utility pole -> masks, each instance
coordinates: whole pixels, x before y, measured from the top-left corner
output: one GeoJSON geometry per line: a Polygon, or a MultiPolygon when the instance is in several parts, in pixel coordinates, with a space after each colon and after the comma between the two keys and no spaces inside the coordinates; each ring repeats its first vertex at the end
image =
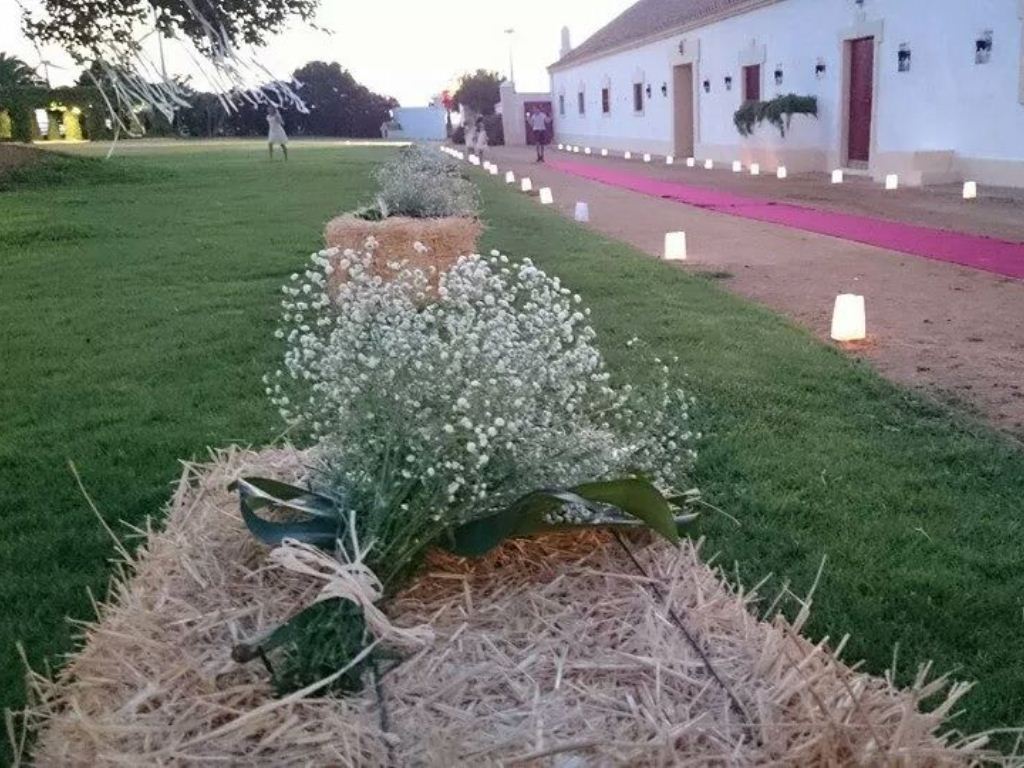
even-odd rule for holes
{"type": "Polygon", "coordinates": [[[513,28],[509,28],[505,30],[505,34],[509,36],[509,80],[513,83],[515,82],[514,75],[514,70],[513,49],[515,29],[513,28]]]}

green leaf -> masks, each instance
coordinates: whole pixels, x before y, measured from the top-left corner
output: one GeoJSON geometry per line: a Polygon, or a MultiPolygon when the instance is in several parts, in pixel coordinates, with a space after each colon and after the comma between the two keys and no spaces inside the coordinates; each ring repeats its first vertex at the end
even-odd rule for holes
{"type": "Polygon", "coordinates": [[[342,531],[343,518],[332,500],[299,487],[261,478],[245,478],[232,483],[229,489],[238,491],[242,518],[250,532],[263,543],[273,547],[279,545],[286,539],[291,539],[327,549],[333,549],[342,531]],[[256,510],[267,509],[284,509],[309,515],[309,519],[283,522],[269,521],[259,516],[256,510]]]}
{"type": "Polygon", "coordinates": [[[648,481],[636,478],[588,483],[568,490],[546,489],[534,491],[494,514],[472,521],[452,530],[444,546],[455,554],[466,557],[482,556],[508,538],[522,537],[589,525],[605,527],[646,525],[672,543],[679,542],[679,525],[689,522],[693,516],[676,517],[664,496],[648,481]],[[549,523],[545,516],[566,504],[579,504],[591,510],[595,517],[593,522],[574,525],[549,523]],[[608,516],[608,506],[619,511],[625,516],[620,519],[608,516]]]}
{"type": "Polygon", "coordinates": [[[452,530],[446,548],[453,553],[465,557],[477,557],[485,554],[497,546],[507,538],[528,535],[531,531],[523,530],[525,521],[537,519],[542,520],[544,514],[557,508],[561,502],[542,491],[537,491],[521,498],[507,507],[489,516],[472,521],[452,530]]]}
{"type": "Polygon", "coordinates": [[[674,544],[679,542],[679,535],[674,517],[668,502],[655,486],[647,481],[633,478],[584,484],[572,490],[588,500],[610,505],[643,521],[653,530],[674,544]]]}
{"type": "Polygon", "coordinates": [[[230,484],[227,490],[232,491],[237,490],[240,494],[253,499],[253,509],[269,505],[293,510],[320,517],[338,518],[337,504],[330,498],[301,487],[266,478],[241,478],[230,484]]]}

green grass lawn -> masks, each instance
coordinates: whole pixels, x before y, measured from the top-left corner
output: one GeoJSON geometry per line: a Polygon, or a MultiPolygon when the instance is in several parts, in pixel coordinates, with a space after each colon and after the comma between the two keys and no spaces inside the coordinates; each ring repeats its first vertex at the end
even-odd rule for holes
{"type": "MultiPolygon", "coordinates": [[[[266,163],[258,144],[251,149],[198,149],[125,157],[96,184],[85,170],[36,189],[27,182],[0,194],[0,425],[0,611],[0,705],[19,705],[22,672],[12,644],[22,640],[35,664],[70,647],[64,615],[89,616],[86,588],[102,592],[112,548],[75,488],[65,463],[71,458],[107,519],[137,521],[159,509],[177,472],[176,460],[231,441],[259,444],[279,428],[258,381],[279,353],[271,338],[279,285],[317,245],[323,220],[368,198],[367,173],[384,150],[296,147],[289,165],[266,163]]],[[[997,434],[884,382],[865,365],[847,359],[779,317],[723,292],[716,284],[644,257],[627,246],[596,236],[490,179],[481,177],[489,226],[484,245],[534,259],[585,296],[613,366],[622,342],[638,334],[662,353],[679,355],[707,432],[695,478],[708,500],[738,518],[739,526],[712,512],[698,530],[748,584],[771,572],[802,594],[828,556],[810,630],[815,636],[853,634],[847,657],[864,658],[875,673],[890,666],[896,645],[905,676],[921,661],[934,658],[938,669],[979,681],[960,727],[973,729],[1024,724],[1024,456],[997,434]]]]}
{"type": "Polygon", "coordinates": [[[66,462],[72,460],[108,520],[137,522],[160,510],[179,471],[178,459],[205,456],[206,447],[233,442],[260,444],[280,432],[280,422],[264,398],[260,376],[275,363],[280,350],[272,343],[281,284],[321,243],[322,225],[331,215],[370,199],[369,174],[382,150],[296,149],[289,164],[267,162],[261,143],[242,150],[175,152],[117,159],[111,168],[87,159],[28,170],[0,198],[0,592],[0,708],[22,702],[22,669],[13,643],[23,642],[34,665],[70,647],[66,615],[81,618],[91,615],[87,589],[103,594],[113,549],[76,487],[66,462]]]}

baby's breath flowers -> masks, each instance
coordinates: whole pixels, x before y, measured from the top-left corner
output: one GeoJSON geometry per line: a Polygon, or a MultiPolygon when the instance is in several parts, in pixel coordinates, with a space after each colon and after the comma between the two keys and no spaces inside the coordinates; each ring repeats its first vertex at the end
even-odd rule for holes
{"type": "MultiPolygon", "coordinates": [[[[355,512],[361,540],[375,542],[369,561],[386,585],[416,563],[424,549],[453,527],[487,515],[537,488],[560,487],[642,473],[662,488],[682,487],[695,455],[689,421],[689,397],[670,383],[671,369],[660,361],[638,361],[644,384],[615,384],[607,369],[581,298],[528,260],[514,261],[500,253],[465,257],[436,280],[437,290],[431,290],[432,274],[400,266],[388,281],[371,272],[372,244],[364,253],[323,251],[313,256],[311,266],[284,286],[282,325],[276,335],[287,343],[283,368],[266,378],[267,392],[286,420],[307,430],[316,443],[316,485],[355,512]],[[334,268],[345,273],[334,296],[328,294],[328,282],[334,268]]],[[[566,509],[565,514],[576,519],[580,510],[566,509]]]]}
{"type": "Polygon", "coordinates": [[[476,217],[479,211],[479,197],[476,187],[468,180],[463,178],[460,166],[451,158],[420,145],[413,145],[403,150],[396,158],[380,167],[374,174],[379,186],[377,202],[380,214],[385,218],[389,216],[401,216],[417,218],[476,217]]]}

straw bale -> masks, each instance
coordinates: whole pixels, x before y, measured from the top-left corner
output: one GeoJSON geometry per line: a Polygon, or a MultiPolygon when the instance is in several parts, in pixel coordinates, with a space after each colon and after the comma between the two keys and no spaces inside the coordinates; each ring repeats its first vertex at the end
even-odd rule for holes
{"type": "Polygon", "coordinates": [[[476,562],[434,553],[421,577],[384,607],[397,626],[429,622],[436,634],[433,643],[384,673],[380,683],[351,698],[273,698],[260,663],[239,666],[230,659],[231,644],[274,626],[308,601],[319,585],[267,564],[266,553],[245,531],[227,484],[242,473],[294,478],[302,475],[302,455],[277,449],[256,454],[231,448],[205,466],[187,465],[162,530],[149,531],[147,542],[116,581],[97,621],[85,627],[84,644],[55,679],[32,675],[33,702],[25,726],[38,735],[33,761],[41,766],[192,765],[212,763],[234,765],[610,766],[615,765],[967,765],[996,757],[983,751],[985,738],[961,739],[949,732],[947,721],[968,686],[922,675],[907,691],[847,666],[827,643],[815,644],[800,636],[809,601],[794,623],[755,617],[756,595],[731,589],[701,558],[698,544],[676,548],[641,537],[630,542],[644,574],[610,536],[593,532],[511,542],[476,562]],[[717,679],[672,616],[681,620],[721,680],[717,679]]]}
{"type": "MultiPolygon", "coordinates": [[[[379,221],[368,221],[346,214],[331,220],[325,227],[325,241],[328,248],[362,250],[368,238],[372,237],[379,243],[374,252],[375,273],[386,277],[389,272],[386,264],[394,262],[407,262],[409,266],[427,270],[433,266],[439,274],[454,265],[460,256],[477,253],[477,242],[484,226],[476,218],[458,217],[424,219],[392,217],[379,221]],[[427,250],[421,253],[413,246],[420,242],[427,250]]],[[[337,271],[333,280],[342,279],[337,271]]]]}

